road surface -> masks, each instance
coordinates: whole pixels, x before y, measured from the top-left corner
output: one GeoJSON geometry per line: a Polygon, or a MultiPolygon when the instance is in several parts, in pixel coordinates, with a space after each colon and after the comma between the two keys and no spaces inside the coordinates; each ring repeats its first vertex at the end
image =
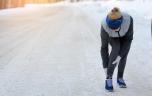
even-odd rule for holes
{"type": "Polygon", "coordinates": [[[128,63],[125,75],[128,88],[126,89],[121,89],[117,87],[116,82],[116,74],[114,77],[114,83],[115,93],[107,93],[104,89],[105,76],[104,72],[102,68],[102,64],[100,54],[100,22],[96,22],[87,15],[80,7],[74,6],[65,6],[61,5],[63,6],[35,8],[33,11],[27,8],[15,9],[12,10],[19,10],[15,13],[10,11],[10,14],[1,14],[0,17],[0,96],[151,96],[152,88],[152,77],[151,73],[146,73],[151,70],[152,66],[148,67],[148,65],[142,65],[147,61],[142,61],[139,56],[134,56],[139,49],[135,52],[136,48],[136,44],[134,44],[128,59],[128,63]],[[146,71],[143,70],[147,67],[146,71]]]}

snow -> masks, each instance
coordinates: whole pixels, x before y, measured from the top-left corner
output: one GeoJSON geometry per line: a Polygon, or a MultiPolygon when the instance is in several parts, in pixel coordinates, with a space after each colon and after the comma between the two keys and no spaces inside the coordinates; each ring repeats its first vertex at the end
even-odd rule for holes
{"type": "Polygon", "coordinates": [[[52,5],[33,5],[29,4],[24,8],[17,8],[4,10],[0,11],[0,51],[0,96],[151,96],[152,92],[152,76],[151,71],[152,67],[151,63],[152,51],[152,43],[150,26],[152,14],[150,13],[152,5],[150,1],[145,2],[139,1],[127,2],[123,1],[119,2],[111,1],[104,2],[99,1],[95,2],[91,1],[84,1],[77,3],[72,3],[64,2],[52,5]],[[127,89],[120,89],[116,84],[116,71],[114,77],[114,83],[115,93],[107,93],[104,89],[104,84],[105,76],[101,61],[100,52],[101,41],[100,40],[100,26],[102,19],[106,14],[113,6],[118,6],[124,11],[128,12],[133,16],[134,20],[135,33],[133,43],[129,54],[126,68],[125,73],[125,77],[128,87],[127,89]]]}

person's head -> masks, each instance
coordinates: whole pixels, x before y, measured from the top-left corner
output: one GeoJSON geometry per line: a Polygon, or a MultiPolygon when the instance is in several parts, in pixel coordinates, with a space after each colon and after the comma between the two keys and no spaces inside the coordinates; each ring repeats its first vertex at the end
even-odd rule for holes
{"type": "Polygon", "coordinates": [[[106,18],[106,22],[109,28],[113,30],[117,30],[121,28],[120,27],[122,23],[123,19],[122,14],[119,8],[115,7],[108,13],[108,14],[106,18]]]}

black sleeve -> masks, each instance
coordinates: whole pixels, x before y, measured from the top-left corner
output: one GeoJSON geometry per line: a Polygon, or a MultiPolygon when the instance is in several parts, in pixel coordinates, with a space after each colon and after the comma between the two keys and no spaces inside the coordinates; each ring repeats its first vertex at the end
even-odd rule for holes
{"type": "Polygon", "coordinates": [[[123,57],[128,54],[128,53],[130,49],[133,37],[133,20],[131,16],[131,21],[129,29],[127,33],[124,37],[122,37],[120,41],[122,45],[120,51],[119,55],[122,57],[123,57]]]}
{"type": "Polygon", "coordinates": [[[108,36],[107,31],[106,33],[103,27],[101,27],[101,35],[100,33],[101,37],[101,44],[102,42],[101,49],[101,53],[100,51],[101,55],[104,69],[105,68],[106,68],[108,64],[109,60],[109,54],[108,49],[109,35],[108,36]]]}

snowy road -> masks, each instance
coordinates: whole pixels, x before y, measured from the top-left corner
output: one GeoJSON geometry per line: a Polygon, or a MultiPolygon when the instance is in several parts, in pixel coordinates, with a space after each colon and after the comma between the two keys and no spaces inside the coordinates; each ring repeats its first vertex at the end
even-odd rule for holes
{"type": "Polygon", "coordinates": [[[141,39],[141,34],[136,39],[128,59],[128,63],[125,76],[126,76],[128,87],[127,89],[121,89],[116,86],[116,82],[114,78],[114,83],[115,93],[109,93],[105,92],[104,87],[104,83],[105,77],[102,68],[100,54],[100,38],[99,34],[100,28],[99,22],[97,22],[93,19],[87,15],[87,12],[79,6],[61,6],[52,7],[36,8],[33,11],[27,8],[19,9],[16,13],[4,14],[0,13],[0,79],[0,96],[151,96],[152,90],[152,76],[151,71],[152,65],[149,66],[150,62],[147,62],[151,55],[144,55],[143,50],[147,51],[151,50],[149,46],[145,49],[145,47],[139,46],[141,44],[135,42],[146,39],[141,39]],[[140,58],[145,57],[146,59],[141,60],[140,58]],[[142,47],[138,49],[138,47],[142,47]]]}

